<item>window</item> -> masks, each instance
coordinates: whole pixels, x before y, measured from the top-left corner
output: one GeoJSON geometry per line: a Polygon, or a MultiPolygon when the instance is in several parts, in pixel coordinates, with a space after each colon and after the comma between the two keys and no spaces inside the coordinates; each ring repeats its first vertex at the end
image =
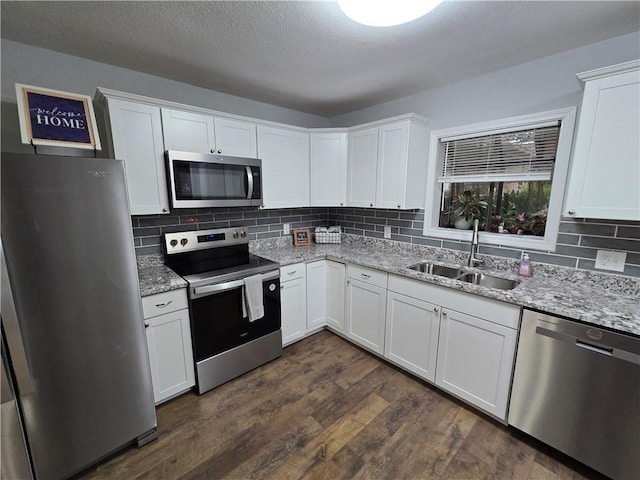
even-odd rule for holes
{"type": "Polygon", "coordinates": [[[574,125],[575,107],[556,111],[435,131],[431,135],[424,234],[433,237],[468,240],[474,219],[478,219],[482,233],[480,240],[484,243],[531,249],[551,250],[555,248],[574,125]]]}

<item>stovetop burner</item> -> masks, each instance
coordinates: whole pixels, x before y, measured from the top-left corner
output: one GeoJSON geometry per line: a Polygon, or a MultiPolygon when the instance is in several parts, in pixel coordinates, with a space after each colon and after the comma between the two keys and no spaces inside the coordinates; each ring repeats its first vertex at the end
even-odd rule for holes
{"type": "Polygon", "coordinates": [[[206,284],[228,281],[280,268],[278,263],[249,253],[248,244],[248,227],[234,227],[222,229],[169,233],[165,234],[166,264],[189,283],[190,287],[200,286],[206,284]]]}

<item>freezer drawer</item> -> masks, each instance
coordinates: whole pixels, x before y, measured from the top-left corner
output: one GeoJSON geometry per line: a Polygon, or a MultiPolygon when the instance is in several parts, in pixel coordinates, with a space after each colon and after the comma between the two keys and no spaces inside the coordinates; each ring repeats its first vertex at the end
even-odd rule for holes
{"type": "Polygon", "coordinates": [[[614,479],[637,479],[640,472],[640,419],[637,408],[640,403],[640,339],[524,309],[508,420],[509,424],[525,432],[614,479]]]}

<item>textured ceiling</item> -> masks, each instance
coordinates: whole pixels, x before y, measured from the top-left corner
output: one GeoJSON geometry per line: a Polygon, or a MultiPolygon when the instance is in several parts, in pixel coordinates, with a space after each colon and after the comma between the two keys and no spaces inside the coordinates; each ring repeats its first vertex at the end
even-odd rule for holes
{"type": "Polygon", "coordinates": [[[401,26],[384,28],[366,27],[346,19],[334,1],[173,2],[169,1],[47,2],[14,2],[2,0],[1,5],[1,34],[4,38],[212,89],[325,116],[337,115],[499,69],[631,32],[640,30],[640,1],[446,1],[425,17],[401,26]]]}

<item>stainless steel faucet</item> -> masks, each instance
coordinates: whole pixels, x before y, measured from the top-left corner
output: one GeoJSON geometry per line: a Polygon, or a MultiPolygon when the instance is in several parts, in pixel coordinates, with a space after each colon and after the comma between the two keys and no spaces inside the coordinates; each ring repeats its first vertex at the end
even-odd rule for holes
{"type": "Polygon", "coordinates": [[[475,218],[473,225],[473,230],[470,248],[470,252],[468,260],[468,267],[474,267],[484,262],[483,260],[476,257],[478,250],[479,243],[478,236],[479,220],[475,218]]]}

